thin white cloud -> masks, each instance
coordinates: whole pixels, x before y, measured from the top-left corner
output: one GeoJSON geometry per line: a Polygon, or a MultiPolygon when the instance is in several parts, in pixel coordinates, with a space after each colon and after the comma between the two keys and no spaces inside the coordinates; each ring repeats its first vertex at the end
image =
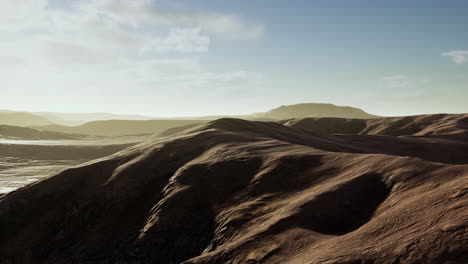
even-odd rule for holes
{"type": "Polygon", "coordinates": [[[63,65],[71,66],[78,65],[97,64],[106,63],[112,59],[111,54],[104,54],[92,49],[69,42],[53,41],[49,41],[45,43],[44,55],[53,63],[60,66],[63,65]]]}
{"type": "Polygon", "coordinates": [[[211,43],[211,35],[219,36],[236,39],[256,39],[262,36],[264,29],[263,25],[250,23],[235,15],[209,12],[200,12],[184,9],[164,9],[159,7],[156,1],[146,0],[82,0],[78,1],[50,2],[46,0],[22,0],[8,1],[0,0],[0,44],[5,45],[15,42],[13,46],[27,38],[30,52],[32,44],[38,48],[43,47],[47,56],[54,52],[47,47],[47,42],[58,43],[70,43],[76,48],[89,51],[97,56],[101,53],[113,53],[117,56],[137,56],[140,52],[171,53],[198,53],[207,52],[211,43]],[[52,3],[60,3],[67,6],[54,7],[52,3]]]}
{"type": "Polygon", "coordinates": [[[204,32],[230,38],[241,39],[256,39],[261,37],[265,30],[263,24],[250,23],[235,14],[229,14],[210,12],[200,12],[193,10],[180,8],[176,9],[169,9],[158,6],[156,1],[148,0],[89,0],[78,2],[75,6],[77,9],[88,13],[99,14],[118,23],[132,26],[136,28],[143,28],[149,26],[189,27],[198,27],[204,32]]]}
{"type": "Polygon", "coordinates": [[[22,66],[24,65],[24,61],[20,57],[5,55],[0,55],[0,68],[4,67],[6,68],[10,68],[22,66]]]}
{"type": "Polygon", "coordinates": [[[408,88],[412,86],[412,82],[407,76],[401,75],[394,75],[392,76],[387,76],[383,78],[383,81],[386,88],[392,88],[390,89],[397,88],[408,88]]]}
{"type": "Polygon", "coordinates": [[[208,48],[210,43],[210,38],[207,36],[201,34],[200,28],[172,28],[167,36],[162,38],[158,37],[154,38],[142,47],[141,52],[144,53],[150,52],[163,53],[173,52],[184,53],[197,53],[208,52],[208,48]]]}
{"type": "Polygon", "coordinates": [[[422,79],[414,78],[404,75],[392,75],[390,76],[386,76],[382,78],[382,80],[384,88],[393,89],[393,90],[397,89],[408,90],[410,89],[415,90],[416,88],[420,88],[421,86],[426,85],[430,83],[430,80],[426,79],[422,79]]]}
{"type": "Polygon", "coordinates": [[[463,64],[468,63],[468,50],[452,50],[454,51],[450,51],[442,53],[442,56],[451,57],[452,61],[457,64],[463,64]]]}
{"type": "Polygon", "coordinates": [[[15,32],[19,32],[27,30],[30,31],[43,29],[47,21],[45,20],[47,5],[48,0],[16,0],[12,1],[4,0],[0,0],[0,32],[4,33],[15,32]]]}
{"type": "Polygon", "coordinates": [[[84,0],[62,1],[34,0],[18,0],[12,1],[0,0],[0,73],[3,77],[2,96],[20,97],[26,93],[33,95],[55,94],[57,96],[68,96],[74,91],[108,94],[115,92],[124,95],[133,95],[136,90],[150,90],[162,97],[174,90],[207,89],[223,87],[229,88],[242,86],[251,88],[260,83],[261,74],[237,69],[221,72],[205,70],[199,56],[208,52],[216,37],[241,40],[249,40],[261,38],[265,30],[263,25],[248,22],[236,15],[232,14],[201,12],[185,9],[163,9],[155,0],[84,0]]]}

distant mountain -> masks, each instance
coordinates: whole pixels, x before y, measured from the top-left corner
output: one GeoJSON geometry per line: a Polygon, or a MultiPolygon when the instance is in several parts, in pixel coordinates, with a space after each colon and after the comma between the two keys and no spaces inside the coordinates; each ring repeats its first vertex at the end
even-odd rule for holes
{"type": "Polygon", "coordinates": [[[350,118],[356,118],[365,119],[376,118],[380,116],[370,114],[358,108],[347,106],[338,106],[333,104],[313,103],[306,103],[302,104],[299,104],[283,106],[278,107],[263,113],[258,113],[252,114],[247,116],[247,119],[279,119],[277,120],[295,118],[318,117],[327,117],[350,118]]]}
{"type": "Polygon", "coordinates": [[[2,110],[1,112],[0,110],[0,125],[23,126],[39,126],[51,124],[54,123],[49,120],[41,116],[29,113],[24,112],[20,112],[6,111],[2,110]]]}
{"type": "MultiPolygon", "coordinates": [[[[215,116],[192,117],[167,119],[147,120],[101,120],[89,122],[77,126],[51,125],[36,127],[42,130],[52,131],[64,133],[81,134],[104,136],[116,136],[159,133],[157,136],[171,135],[174,131],[182,130],[187,127],[180,128],[180,126],[188,126],[199,123],[226,117],[236,118],[260,121],[274,121],[294,118],[325,117],[355,118],[366,119],[379,117],[368,113],[360,109],[347,106],[338,106],[330,104],[307,103],[279,107],[266,112],[247,115],[227,116],[219,115],[215,116]]],[[[70,118],[109,118],[120,117],[119,115],[107,114],[71,114],[49,113],[41,113],[46,115],[51,119],[61,124],[64,124],[53,117],[70,120],[70,118]]],[[[143,116],[123,116],[130,118],[150,118],[143,116]]]]}
{"type": "MultiPolygon", "coordinates": [[[[40,126],[52,124],[56,124],[64,126],[80,126],[92,121],[119,120],[119,122],[126,120],[136,120],[140,121],[147,120],[165,121],[174,120],[180,121],[189,120],[208,121],[223,118],[237,118],[258,121],[274,121],[294,118],[325,117],[350,118],[368,119],[378,117],[378,116],[370,114],[358,108],[346,106],[339,106],[331,104],[313,103],[300,104],[281,106],[265,112],[255,113],[247,115],[218,115],[191,117],[158,118],[144,115],[124,115],[108,113],[69,113],[47,112],[17,112],[4,110],[0,110],[0,124],[14,125],[19,126],[40,126]],[[2,117],[2,115],[10,115],[7,117],[2,117]]],[[[52,126],[46,128],[49,129],[54,127],[52,126]]]]}
{"type": "Polygon", "coordinates": [[[81,125],[87,122],[93,121],[104,120],[150,120],[155,118],[153,117],[141,115],[124,115],[108,113],[69,113],[47,112],[36,112],[33,114],[36,114],[46,118],[57,124],[70,126],[74,126],[81,125]]]}
{"type": "Polygon", "coordinates": [[[322,117],[366,119],[377,118],[378,116],[370,114],[358,108],[346,106],[338,106],[331,104],[308,103],[283,106],[264,112],[247,115],[235,115],[231,116],[221,115],[194,117],[161,118],[155,119],[149,116],[137,115],[124,115],[105,113],[89,113],[83,114],[67,113],[45,112],[30,113],[6,111],[0,111],[0,124],[19,126],[27,126],[37,128],[43,130],[65,133],[95,135],[102,136],[114,136],[144,134],[159,133],[172,128],[229,117],[258,121],[275,121],[296,118],[324,118],[322,117]]]}
{"type": "Polygon", "coordinates": [[[65,134],[57,132],[46,131],[42,131],[37,129],[30,128],[17,126],[4,125],[0,125],[0,138],[16,139],[35,140],[53,140],[74,139],[78,139],[83,137],[83,135],[69,134],[65,134]]]}
{"type": "Polygon", "coordinates": [[[71,134],[82,134],[102,136],[121,136],[126,135],[149,134],[161,132],[170,128],[192,124],[201,122],[198,120],[106,120],[102,121],[92,121],[79,126],[73,126],[51,125],[33,127],[35,128],[48,131],[52,131],[71,134]]]}

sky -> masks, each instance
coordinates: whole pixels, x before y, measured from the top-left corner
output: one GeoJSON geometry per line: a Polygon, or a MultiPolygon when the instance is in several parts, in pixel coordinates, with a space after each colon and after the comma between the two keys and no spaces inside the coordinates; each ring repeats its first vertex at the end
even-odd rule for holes
{"type": "Polygon", "coordinates": [[[283,105],[302,103],[328,103],[357,107],[373,114],[388,116],[434,113],[453,113],[468,112],[468,1],[464,0],[395,0],[391,1],[375,0],[296,0],[292,1],[272,0],[191,0],[0,0],[0,109],[85,113],[90,112],[108,112],[120,114],[140,114],[160,117],[241,114],[264,111],[283,105]]]}

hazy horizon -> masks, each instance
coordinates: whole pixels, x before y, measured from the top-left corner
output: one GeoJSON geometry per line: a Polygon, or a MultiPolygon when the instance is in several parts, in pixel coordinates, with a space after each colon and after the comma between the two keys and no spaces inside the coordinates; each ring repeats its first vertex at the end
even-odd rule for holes
{"type": "Polygon", "coordinates": [[[329,103],[360,108],[369,113],[385,116],[468,112],[468,37],[463,26],[468,24],[467,1],[404,1],[372,2],[361,0],[349,2],[339,1],[295,1],[286,4],[282,1],[226,1],[204,0],[199,1],[111,0],[24,0],[18,1],[0,0],[0,37],[1,109],[36,112],[87,113],[107,113],[161,117],[183,117],[217,115],[241,115],[265,111],[283,105],[303,103],[329,103]]]}

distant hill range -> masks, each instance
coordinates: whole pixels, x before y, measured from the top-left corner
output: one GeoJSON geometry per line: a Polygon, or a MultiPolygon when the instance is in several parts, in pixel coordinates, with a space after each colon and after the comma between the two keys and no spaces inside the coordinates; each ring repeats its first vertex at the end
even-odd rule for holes
{"type": "Polygon", "coordinates": [[[2,114],[9,117],[2,118],[0,115],[0,125],[3,124],[19,126],[27,126],[46,131],[50,131],[63,133],[82,134],[104,136],[117,136],[143,134],[160,133],[168,129],[196,124],[225,117],[236,118],[259,121],[275,121],[294,118],[321,118],[325,117],[366,119],[377,118],[378,116],[370,114],[360,109],[347,106],[337,106],[332,104],[310,103],[299,104],[286,106],[281,106],[265,112],[255,113],[247,115],[228,116],[224,115],[197,117],[163,118],[153,118],[149,116],[135,115],[120,115],[104,113],[75,114],[65,113],[40,112],[34,113],[6,112],[2,114]]]}
{"type": "Polygon", "coordinates": [[[125,115],[106,113],[68,113],[46,112],[36,112],[33,114],[39,115],[49,120],[53,123],[62,125],[75,126],[81,125],[88,122],[100,120],[149,120],[154,119],[154,117],[139,115],[125,115]]]}
{"type": "MultiPolygon", "coordinates": [[[[361,109],[348,106],[338,106],[333,104],[321,103],[302,103],[304,104],[285,105],[263,112],[255,113],[247,115],[218,115],[198,117],[192,117],[192,118],[202,120],[214,120],[222,118],[236,118],[260,121],[274,121],[295,118],[317,118],[324,117],[347,118],[354,118],[365,119],[378,118],[379,116],[367,113],[361,109]]],[[[185,119],[192,119],[190,118],[185,116],[185,119]]]]}
{"type": "Polygon", "coordinates": [[[103,121],[92,121],[79,126],[50,125],[34,127],[34,128],[47,131],[51,131],[63,133],[82,134],[101,136],[117,136],[130,135],[151,134],[164,131],[171,128],[193,124],[199,124],[201,120],[105,120],[103,121]]]}
{"type": "Polygon", "coordinates": [[[62,140],[75,139],[79,139],[84,137],[83,135],[71,134],[66,134],[57,132],[47,131],[43,131],[36,129],[25,127],[5,125],[0,125],[0,138],[14,139],[29,140],[62,140]]]}
{"type": "Polygon", "coordinates": [[[0,125],[23,126],[39,126],[51,124],[52,122],[42,116],[29,113],[25,112],[17,112],[1,110],[0,113],[0,125]]]}

